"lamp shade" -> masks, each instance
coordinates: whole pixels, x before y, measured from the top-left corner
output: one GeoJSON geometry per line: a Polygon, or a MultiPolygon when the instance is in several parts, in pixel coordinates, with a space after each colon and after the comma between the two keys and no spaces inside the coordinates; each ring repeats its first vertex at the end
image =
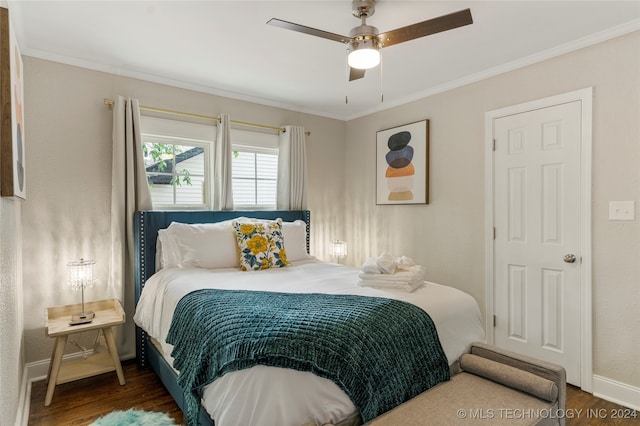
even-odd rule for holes
{"type": "Polygon", "coordinates": [[[380,62],[380,54],[377,42],[371,39],[363,39],[352,42],[352,49],[348,56],[347,62],[351,68],[362,69],[369,69],[377,66],[380,62]]]}
{"type": "Polygon", "coordinates": [[[85,311],[84,296],[84,287],[92,287],[96,281],[94,267],[96,262],[92,260],[86,260],[81,258],[79,261],[75,261],[67,263],[67,283],[71,288],[81,290],[82,299],[81,300],[81,305],[82,311],[72,315],[70,325],[75,325],[84,324],[92,322],[95,317],[95,313],[85,311]]]}
{"type": "Polygon", "coordinates": [[[79,289],[93,286],[95,282],[95,270],[94,272],[95,261],[91,260],[80,259],[79,261],[75,261],[67,263],[67,284],[74,289],[79,289]]]}
{"type": "Polygon", "coordinates": [[[329,248],[329,254],[333,256],[335,256],[339,258],[344,257],[346,257],[347,253],[347,243],[344,241],[336,240],[332,242],[331,241],[329,248]]]}

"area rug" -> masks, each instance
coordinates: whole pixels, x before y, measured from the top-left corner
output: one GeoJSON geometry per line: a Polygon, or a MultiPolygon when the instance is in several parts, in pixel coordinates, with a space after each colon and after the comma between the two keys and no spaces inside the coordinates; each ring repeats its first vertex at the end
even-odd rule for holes
{"type": "Polygon", "coordinates": [[[88,426],[176,426],[174,420],[164,413],[154,412],[149,412],[141,410],[130,409],[126,411],[115,411],[105,416],[101,417],[88,426]]]}

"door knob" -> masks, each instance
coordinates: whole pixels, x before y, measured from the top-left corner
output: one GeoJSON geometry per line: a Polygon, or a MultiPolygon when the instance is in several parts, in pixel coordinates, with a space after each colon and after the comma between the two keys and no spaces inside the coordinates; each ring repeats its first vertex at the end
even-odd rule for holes
{"type": "Polygon", "coordinates": [[[566,254],[563,258],[564,262],[569,263],[574,263],[576,260],[576,256],[573,254],[566,254]]]}

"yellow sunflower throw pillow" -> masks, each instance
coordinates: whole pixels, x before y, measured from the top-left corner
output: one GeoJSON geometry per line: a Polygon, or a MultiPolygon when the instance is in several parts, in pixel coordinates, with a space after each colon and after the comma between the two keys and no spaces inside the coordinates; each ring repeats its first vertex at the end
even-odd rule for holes
{"type": "Polygon", "coordinates": [[[244,222],[234,221],[232,224],[235,231],[240,258],[240,267],[242,271],[267,269],[273,267],[283,267],[288,264],[282,231],[282,220],[278,219],[274,221],[244,222]]]}

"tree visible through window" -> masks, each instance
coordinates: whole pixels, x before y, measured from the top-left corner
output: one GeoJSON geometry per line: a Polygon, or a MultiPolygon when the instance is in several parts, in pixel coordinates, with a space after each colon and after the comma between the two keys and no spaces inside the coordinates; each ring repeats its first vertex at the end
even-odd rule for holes
{"type": "Polygon", "coordinates": [[[205,152],[208,146],[192,143],[174,138],[155,137],[143,135],[143,150],[148,182],[154,206],[169,207],[204,207],[208,201],[205,195],[205,152]]]}

